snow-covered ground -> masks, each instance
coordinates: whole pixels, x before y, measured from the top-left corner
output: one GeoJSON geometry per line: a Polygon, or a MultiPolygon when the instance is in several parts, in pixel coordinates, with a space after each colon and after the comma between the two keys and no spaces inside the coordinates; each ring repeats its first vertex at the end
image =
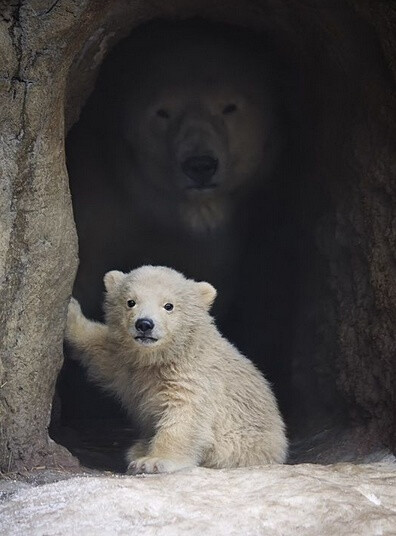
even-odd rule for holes
{"type": "Polygon", "coordinates": [[[276,535],[333,536],[396,535],[396,464],[391,461],[364,465],[342,464],[324,466],[308,464],[228,470],[212,470],[200,468],[173,474],[135,477],[110,475],[79,476],[43,485],[25,484],[3,481],[3,498],[0,504],[0,535],[37,536],[144,535],[151,536],[178,535],[231,536],[276,535]]]}

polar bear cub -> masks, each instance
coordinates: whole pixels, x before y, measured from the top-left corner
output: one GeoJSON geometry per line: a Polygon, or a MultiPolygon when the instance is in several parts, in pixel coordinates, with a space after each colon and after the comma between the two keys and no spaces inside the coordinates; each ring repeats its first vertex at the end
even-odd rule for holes
{"type": "Polygon", "coordinates": [[[143,436],[127,452],[128,474],[170,472],[199,465],[214,468],[226,468],[284,462],[287,454],[287,442],[284,424],[269,384],[256,367],[219,333],[209,312],[210,307],[216,296],[216,291],[208,282],[194,282],[171,268],[157,266],[143,266],[127,274],[117,271],[109,271],[105,276],[105,324],[91,321],[84,317],[77,301],[72,299],[69,306],[65,338],[73,346],[92,379],[117,396],[129,414],[138,420],[143,436]]]}

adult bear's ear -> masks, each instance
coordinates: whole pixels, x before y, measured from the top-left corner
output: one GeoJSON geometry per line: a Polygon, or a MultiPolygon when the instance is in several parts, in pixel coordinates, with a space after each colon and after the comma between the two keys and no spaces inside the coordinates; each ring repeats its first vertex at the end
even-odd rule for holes
{"type": "Polygon", "coordinates": [[[105,287],[107,292],[110,292],[114,290],[119,284],[122,281],[126,274],[120,271],[114,270],[106,273],[104,277],[104,281],[105,287]]]}
{"type": "Polygon", "coordinates": [[[199,292],[204,304],[206,305],[208,309],[210,308],[217,294],[217,292],[215,288],[210,284],[206,282],[199,282],[195,284],[199,287],[198,288],[199,292]]]}

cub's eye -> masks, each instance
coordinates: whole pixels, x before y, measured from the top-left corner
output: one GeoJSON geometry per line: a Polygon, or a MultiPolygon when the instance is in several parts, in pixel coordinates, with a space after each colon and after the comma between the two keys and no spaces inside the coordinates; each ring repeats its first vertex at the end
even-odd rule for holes
{"type": "Polygon", "coordinates": [[[167,303],[164,305],[164,309],[168,311],[174,310],[172,309],[174,308],[173,304],[169,303],[167,303]]]}
{"type": "Polygon", "coordinates": [[[168,119],[169,119],[170,116],[168,112],[164,109],[159,109],[156,111],[156,115],[161,118],[168,119]]]}
{"type": "Polygon", "coordinates": [[[226,115],[234,112],[237,110],[237,106],[234,104],[232,103],[227,105],[223,108],[222,113],[226,115]]]}
{"type": "Polygon", "coordinates": [[[133,300],[131,299],[127,301],[127,304],[129,308],[133,308],[136,304],[137,303],[133,300]]]}

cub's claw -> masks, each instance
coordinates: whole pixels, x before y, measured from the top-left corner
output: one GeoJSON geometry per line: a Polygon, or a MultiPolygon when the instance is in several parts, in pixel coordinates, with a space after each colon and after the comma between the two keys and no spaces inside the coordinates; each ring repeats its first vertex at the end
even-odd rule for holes
{"type": "Polygon", "coordinates": [[[133,461],[128,465],[127,474],[134,475],[143,474],[147,474],[168,473],[177,471],[188,467],[192,467],[194,464],[186,460],[171,459],[155,457],[142,457],[133,461]]]}

